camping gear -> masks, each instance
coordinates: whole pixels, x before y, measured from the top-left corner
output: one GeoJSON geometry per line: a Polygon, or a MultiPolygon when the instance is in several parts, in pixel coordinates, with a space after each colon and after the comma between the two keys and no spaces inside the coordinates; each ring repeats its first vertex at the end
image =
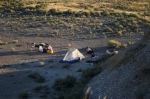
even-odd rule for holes
{"type": "Polygon", "coordinates": [[[67,62],[68,63],[73,63],[78,62],[83,59],[85,58],[79,51],[79,50],[75,48],[71,48],[66,54],[62,61],[60,62],[65,63],[67,62]]]}
{"type": "Polygon", "coordinates": [[[47,50],[48,55],[49,54],[53,54],[54,53],[53,50],[47,50]]]}
{"type": "Polygon", "coordinates": [[[39,51],[42,52],[43,52],[43,47],[41,46],[39,46],[39,51]]]}
{"type": "Polygon", "coordinates": [[[118,54],[118,51],[115,51],[111,52],[107,50],[106,49],[106,53],[111,54],[118,54]]]}

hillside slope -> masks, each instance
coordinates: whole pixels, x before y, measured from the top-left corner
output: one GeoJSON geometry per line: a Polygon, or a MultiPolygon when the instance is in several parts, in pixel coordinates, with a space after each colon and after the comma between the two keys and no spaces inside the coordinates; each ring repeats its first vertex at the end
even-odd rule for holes
{"type": "Polygon", "coordinates": [[[114,56],[105,62],[99,65],[105,67],[102,73],[101,73],[94,78],[92,80],[87,86],[85,89],[85,98],[88,99],[150,99],[150,30],[140,42],[138,42],[132,46],[131,46],[123,52],[119,53],[118,55],[114,56]]]}

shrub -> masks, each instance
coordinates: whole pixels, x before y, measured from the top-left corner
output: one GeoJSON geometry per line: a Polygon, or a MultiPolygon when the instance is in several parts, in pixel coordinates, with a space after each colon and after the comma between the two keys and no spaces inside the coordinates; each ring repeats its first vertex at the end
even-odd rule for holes
{"type": "Polygon", "coordinates": [[[63,68],[67,68],[72,67],[68,64],[66,64],[61,67],[63,68]]]}
{"type": "Polygon", "coordinates": [[[68,75],[67,74],[66,78],[57,78],[54,83],[53,87],[57,90],[65,90],[65,89],[73,87],[76,82],[76,77],[68,75]]]}
{"type": "Polygon", "coordinates": [[[15,43],[18,43],[18,40],[14,40],[11,42],[15,43]]]}
{"type": "Polygon", "coordinates": [[[141,18],[142,17],[138,14],[132,14],[134,13],[128,15],[131,17],[141,18]]]}
{"type": "Polygon", "coordinates": [[[128,44],[123,44],[122,47],[127,48],[128,44]]]}
{"type": "Polygon", "coordinates": [[[145,23],[145,27],[150,28],[150,23],[145,23]]]}
{"type": "Polygon", "coordinates": [[[38,63],[41,65],[39,66],[44,66],[46,64],[43,62],[38,63]]]}
{"type": "Polygon", "coordinates": [[[114,40],[108,40],[110,41],[106,44],[110,47],[113,47],[115,44],[117,48],[120,48],[121,46],[121,42],[114,40]]]}
{"type": "Polygon", "coordinates": [[[49,92],[49,87],[47,86],[43,86],[41,85],[36,87],[32,90],[36,91],[41,92],[45,91],[44,94],[48,94],[49,92]]]}
{"type": "MultiPolygon", "coordinates": [[[[78,85],[75,85],[72,90],[71,92],[63,94],[63,99],[82,99],[81,96],[82,98],[83,92],[83,87],[78,85]]],[[[61,97],[61,99],[62,99],[62,98],[61,97]]]]}
{"type": "Polygon", "coordinates": [[[122,36],[122,31],[118,31],[117,34],[118,36],[122,36]]]}
{"type": "Polygon", "coordinates": [[[68,15],[71,14],[76,13],[70,9],[66,11],[63,13],[67,15],[68,13],[68,15]]]}
{"type": "Polygon", "coordinates": [[[35,87],[34,90],[37,91],[41,90],[43,88],[44,87],[40,85],[40,86],[35,87]]]}
{"type": "Polygon", "coordinates": [[[9,43],[0,41],[0,45],[4,45],[9,43]]]}
{"type": "Polygon", "coordinates": [[[83,71],[80,67],[77,71],[78,72],[82,72],[83,71]]]}
{"type": "Polygon", "coordinates": [[[15,50],[14,46],[13,48],[12,46],[11,51],[14,52],[15,50]]]}
{"type": "Polygon", "coordinates": [[[82,39],[86,39],[87,37],[84,35],[82,35],[82,39]]]}
{"type": "Polygon", "coordinates": [[[104,10],[102,13],[102,15],[106,16],[110,15],[110,12],[108,10],[104,10]]]}
{"type": "Polygon", "coordinates": [[[38,72],[35,72],[33,73],[27,76],[30,76],[28,77],[35,79],[37,81],[35,82],[43,83],[45,81],[45,77],[44,79],[38,72]]]}
{"type": "Polygon", "coordinates": [[[53,8],[49,10],[48,13],[49,14],[56,14],[57,13],[57,9],[53,8]]]}
{"type": "Polygon", "coordinates": [[[34,8],[39,9],[45,9],[49,6],[46,4],[39,4],[41,5],[36,5],[36,7],[34,8]]]}
{"type": "Polygon", "coordinates": [[[18,98],[22,98],[27,99],[29,96],[29,94],[25,92],[22,92],[18,94],[18,98]]]}
{"type": "Polygon", "coordinates": [[[95,76],[101,72],[101,67],[100,66],[96,66],[92,68],[89,68],[83,71],[82,76],[84,78],[91,78],[95,76]]]}
{"type": "Polygon", "coordinates": [[[113,56],[115,54],[111,54],[105,53],[105,55],[104,53],[98,61],[99,62],[104,61],[113,56]]]}
{"type": "Polygon", "coordinates": [[[106,25],[106,29],[103,31],[108,32],[113,32],[113,29],[107,26],[106,25]]]}

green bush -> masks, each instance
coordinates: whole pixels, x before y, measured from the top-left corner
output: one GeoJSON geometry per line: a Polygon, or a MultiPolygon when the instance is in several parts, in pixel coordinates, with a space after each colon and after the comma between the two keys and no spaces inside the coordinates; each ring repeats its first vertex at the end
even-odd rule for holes
{"type": "Polygon", "coordinates": [[[129,14],[130,17],[142,18],[141,17],[139,14],[129,14]]]}
{"type": "MultiPolygon", "coordinates": [[[[63,99],[82,99],[83,93],[83,87],[78,85],[75,85],[72,90],[72,91],[68,93],[64,93],[63,95],[63,99]]],[[[61,99],[62,99],[62,98],[61,97],[61,99]]]]}
{"type": "Polygon", "coordinates": [[[0,41],[0,45],[4,45],[9,43],[0,41]]]}
{"type": "Polygon", "coordinates": [[[128,44],[122,44],[122,47],[127,48],[128,44]]]}
{"type": "Polygon", "coordinates": [[[42,87],[41,85],[34,88],[35,91],[41,91],[39,90],[43,89],[43,85],[42,87]]]}
{"type": "Polygon", "coordinates": [[[105,55],[104,53],[98,61],[99,62],[104,61],[113,56],[115,54],[111,54],[105,53],[105,55]]]}
{"type": "Polygon", "coordinates": [[[145,25],[145,27],[150,28],[150,23],[146,22],[145,25]]]}
{"type": "Polygon", "coordinates": [[[76,71],[78,72],[82,72],[83,71],[82,68],[80,68],[76,71]]]}
{"type": "Polygon", "coordinates": [[[121,42],[114,40],[108,40],[110,41],[106,44],[110,47],[113,47],[115,44],[117,48],[120,48],[121,46],[121,42]]]}
{"type": "Polygon", "coordinates": [[[44,66],[45,64],[45,62],[39,62],[40,67],[41,66],[44,66]]]}
{"type": "Polygon", "coordinates": [[[117,34],[117,36],[122,36],[122,31],[118,31],[117,34]]]}
{"type": "Polygon", "coordinates": [[[36,5],[36,7],[34,8],[39,9],[45,9],[49,6],[46,4],[39,4],[41,5],[36,5]]]}
{"type": "Polygon", "coordinates": [[[11,42],[15,43],[18,43],[18,40],[14,40],[11,42]]]}
{"type": "Polygon", "coordinates": [[[76,77],[68,75],[67,74],[66,78],[57,78],[54,83],[53,87],[57,90],[67,90],[65,89],[69,88],[73,87],[76,82],[76,77]]]}
{"type": "Polygon", "coordinates": [[[66,64],[61,67],[63,68],[68,68],[72,66],[70,64],[66,64]]]}
{"type": "Polygon", "coordinates": [[[110,12],[108,10],[104,10],[102,13],[102,15],[106,16],[110,15],[110,12]]]}
{"type": "Polygon", "coordinates": [[[74,14],[75,12],[70,9],[64,12],[63,13],[67,15],[68,14],[69,15],[70,14],[74,14]]]}
{"type": "Polygon", "coordinates": [[[113,29],[110,27],[106,26],[106,29],[103,31],[108,32],[113,32],[113,29]]]}
{"type": "Polygon", "coordinates": [[[45,81],[45,77],[44,79],[38,72],[35,72],[33,73],[27,76],[30,76],[28,77],[35,79],[37,81],[35,82],[43,83],[45,81]]]}
{"type": "Polygon", "coordinates": [[[15,50],[14,46],[13,48],[12,46],[11,51],[14,52],[15,50]]]}
{"type": "Polygon", "coordinates": [[[86,79],[87,81],[90,80],[90,78],[91,78],[95,76],[101,72],[102,69],[101,68],[100,66],[96,66],[92,68],[88,68],[86,70],[83,71],[82,76],[83,79],[85,81],[86,79]],[[88,80],[87,79],[88,79],[88,80]]]}
{"type": "Polygon", "coordinates": [[[56,14],[58,12],[57,9],[53,8],[49,10],[48,13],[49,14],[56,14]]]}
{"type": "Polygon", "coordinates": [[[22,92],[18,94],[18,98],[22,98],[27,99],[29,96],[29,94],[25,92],[22,92]]]}

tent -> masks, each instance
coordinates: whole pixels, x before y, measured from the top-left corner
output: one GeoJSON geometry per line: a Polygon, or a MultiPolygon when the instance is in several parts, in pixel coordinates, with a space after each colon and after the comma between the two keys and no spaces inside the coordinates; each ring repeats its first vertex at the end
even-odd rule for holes
{"type": "Polygon", "coordinates": [[[66,53],[66,54],[62,61],[60,62],[65,63],[73,63],[78,62],[83,59],[85,58],[79,51],[78,49],[72,48],[66,53]]]}

